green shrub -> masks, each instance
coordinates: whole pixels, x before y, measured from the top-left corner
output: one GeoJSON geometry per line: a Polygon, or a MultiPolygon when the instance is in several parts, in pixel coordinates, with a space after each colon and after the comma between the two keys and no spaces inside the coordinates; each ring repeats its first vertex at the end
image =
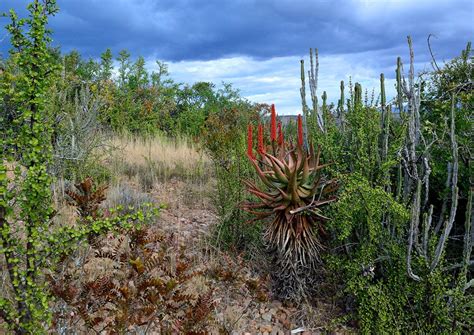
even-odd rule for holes
{"type": "Polygon", "coordinates": [[[10,122],[14,127],[8,129],[5,136],[0,138],[0,250],[5,266],[4,282],[0,297],[0,317],[6,322],[8,329],[18,334],[37,334],[46,333],[46,329],[51,320],[50,302],[51,296],[45,282],[45,274],[47,270],[54,270],[62,258],[75,249],[80,241],[92,238],[104,232],[118,228],[128,229],[150,218],[141,212],[122,216],[112,216],[94,220],[87,218],[85,223],[77,226],[57,227],[50,225],[55,214],[52,204],[51,188],[52,178],[49,170],[53,160],[53,141],[54,119],[47,103],[47,96],[58,73],[52,52],[47,48],[50,41],[47,28],[48,17],[58,11],[55,0],[35,0],[28,5],[29,17],[25,19],[19,19],[14,11],[10,11],[10,24],[6,26],[11,36],[11,43],[14,48],[11,53],[18,75],[1,82],[0,95],[4,106],[6,98],[17,111],[10,122]]]}
{"type": "Polygon", "coordinates": [[[226,248],[230,247],[240,249],[248,248],[256,244],[260,244],[261,229],[260,225],[250,225],[246,223],[252,218],[241,209],[240,205],[247,197],[242,180],[252,178],[253,172],[251,165],[243,154],[246,149],[246,131],[248,122],[259,117],[254,108],[246,103],[241,103],[240,108],[230,109],[225,108],[208,116],[205,126],[205,131],[203,139],[203,146],[213,162],[217,182],[216,191],[213,195],[213,201],[220,219],[215,231],[216,243],[221,246],[226,248]]]}
{"type": "Polygon", "coordinates": [[[332,269],[341,273],[346,287],[345,293],[355,299],[356,306],[355,315],[362,333],[379,334],[410,333],[414,332],[422,334],[431,333],[448,333],[453,330],[451,319],[452,310],[449,304],[449,298],[446,294],[453,279],[450,275],[440,271],[430,272],[422,258],[414,259],[416,269],[423,272],[426,277],[422,282],[417,282],[408,277],[406,271],[406,245],[400,242],[407,240],[409,212],[381,187],[372,187],[367,179],[359,175],[353,175],[344,179],[342,192],[337,203],[332,206],[332,214],[331,230],[335,238],[334,246],[343,246],[345,253],[335,253],[327,257],[332,269]]]}

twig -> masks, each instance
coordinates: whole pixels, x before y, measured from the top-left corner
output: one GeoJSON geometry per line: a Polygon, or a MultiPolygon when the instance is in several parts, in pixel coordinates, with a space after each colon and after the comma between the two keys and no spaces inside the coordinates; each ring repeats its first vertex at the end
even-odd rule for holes
{"type": "Polygon", "coordinates": [[[436,69],[437,71],[441,73],[441,71],[438,65],[437,64],[436,60],[432,51],[431,45],[430,38],[434,36],[435,37],[433,34],[429,34],[427,40],[428,46],[432,60],[433,61],[432,64],[436,69]]]}

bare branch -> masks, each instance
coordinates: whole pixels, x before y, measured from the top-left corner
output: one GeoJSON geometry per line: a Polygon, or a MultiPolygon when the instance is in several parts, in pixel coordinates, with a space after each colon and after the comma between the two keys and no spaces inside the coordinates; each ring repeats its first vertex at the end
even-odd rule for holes
{"type": "Polygon", "coordinates": [[[452,228],[455,218],[457,209],[458,201],[458,188],[457,184],[458,180],[458,148],[456,139],[455,134],[455,97],[453,94],[451,105],[451,128],[450,133],[452,149],[453,161],[452,187],[451,206],[450,214],[448,219],[445,224],[445,228],[439,240],[435,251],[435,255],[432,263],[430,267],[432,271],[438,264],[440,260],[442,254],[445,248],[446,242],[452,228]]]}
{"type": "Polygon", "coordinates": [[[428,252],[429,232],[431,227],[432,221],[433,210],[434,206],[432,205],[431,205],[429,210],[429,214],[425,215],[424,221],[423,232],[423,238],[422,242],[423,250],[423,255],[428,262],[428,252]]]}
{"type": "MultiPolygon", "coordinates": [[[[447,208],[448,196],[444,197],[438,222],[434,230],[434,233],[437,234],[441,228],[442,225],[445,219],[445,215],[447,208]]],[[[452,163],[448,161],[447,168],[447,176],[445,186],[446,190],[450,188],[452,176],[452,163]]]]}
{"type": "Polygon", "coordinates": [[[439,72],[442,72],[437,64],[436,60],[432,51],[431,45],[430,38],[434,36],[433,34],[429,34],[428,38],[427,39],[428,46],[432,60],[433,69],[439,72]]]}
{"type": "MultiPolygon", "coordinates": [[[[464,238],[463,259],[462,270],[460,275],[462,282],[466,282],[467,278],[468,266],[474,264],[474,260],[471,260],[471,256],[474,239],[474,226],[473,203],[473,188],[471,187],[469,191],[468,202],[466,209],[465,230],[464,238]]],[[[464,291],[469,287],[464,286],[464,291]]]]}
{"type": "Polygon", "coordinates": [[[421,184],[421,180],[418,180],[417,188],[416,193],[413,200],[411,212],[411,217],[409,234],[407,256],[407,272],[409,277],[417,281],[420,281],[420,277],[413,273],[411,265],[411,260],[414,241],[418,239],[417,232],[417,228],[419,223],[420,207],[421,184]]]}
{"type": "Polygon", "coordinates": [[[471,279],[464,287],[464,291],[468,290],[470,287],[474,286],[474,279],[471,279]]]}

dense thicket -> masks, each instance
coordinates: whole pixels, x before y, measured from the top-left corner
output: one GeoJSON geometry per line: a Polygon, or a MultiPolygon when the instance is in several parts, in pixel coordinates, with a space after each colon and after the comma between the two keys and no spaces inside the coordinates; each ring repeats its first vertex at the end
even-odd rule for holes
{"type": "Polygon", "coordinates": [[[329,225],[332,235],[328,243],[333,249],[327,256],[327,263],[334,272],[342,275],[345,296],[353,302],[357,320],[363,333],[437,333],[468,332],[473,329],[472,267],[473,263],[471,254],[473,242],[472,196],[473,192],[472,153],[474,95],[472,88],[474,68],[470,42],[460,56],[433,70],[416,77],[414,71],[414,53],[408,37],[410,55],[408,73],[404,73],[402,60],[398,58],[396,70],[397,96],[388,102],[385,95],[384,75],[381,75],[380,94],[376,102],[366,91],[364,100],[361,85],[349,83],[349,95],[345,94],[344,82],[341,82],[341,95],[338,106],[327,106],[326,93],[322,93],[322,106],[318,105],[316,93],[317,79],[313,76],[315,63],[311,54],[311,68],[308,72],[313,105],[310,109],[303,99],[303,110],[308,120],[308,136],[313,141],[323,144],[323,160],[333,162],[331,175],[341,180],[341,189],[338,202],[331,207],[329,225]]]}

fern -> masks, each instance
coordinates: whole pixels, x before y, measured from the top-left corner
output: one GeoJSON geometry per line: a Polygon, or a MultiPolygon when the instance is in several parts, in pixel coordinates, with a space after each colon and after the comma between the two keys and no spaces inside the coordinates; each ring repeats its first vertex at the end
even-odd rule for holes
{"type": "Polygon", "coordinates": [[[151,322],[163,333],[175,332],[187,334],[207,333],[207,324],[214,306],[213,293],[211,289],[201,292],[189,292],[190,279],[202,275],[202,271],[197,271],[192,268],[192,260],[187,257],[183,251],[176,252],[173,236],[168,236],[144,228],[132,231],[128,237],[122,236],[117,238],[113,247],[106,250],[103,246],[94,253],[94,259],[106,259],[114,261],[114,273],[108,273],[90,281],[85,281],[79,278],[75,282],[69,278],[62,278],[62,288],[57,287],[55,294],[77,310],[78,317],[82,319],[89,330],[99,331],[122,332],[132,327],[151,326],[151,322]],[[176,253],[174,257],[169,256],[174,252],[176,253]]]}
{"type": "Polygon", "coordinates": [[[66,190],[65,193],[69,196],[68,203],[71,205],[76,206],[78,212],[81,218],[85,219],[89,217],[95,218],[99,217],[99,207],[102,202],[106,200],[106,191],[109,186],[103,186],[99,187],[94,190],[94,183],[92,177],[87,177],[85,180],[75,185],[76,190],[66,190]]]}

